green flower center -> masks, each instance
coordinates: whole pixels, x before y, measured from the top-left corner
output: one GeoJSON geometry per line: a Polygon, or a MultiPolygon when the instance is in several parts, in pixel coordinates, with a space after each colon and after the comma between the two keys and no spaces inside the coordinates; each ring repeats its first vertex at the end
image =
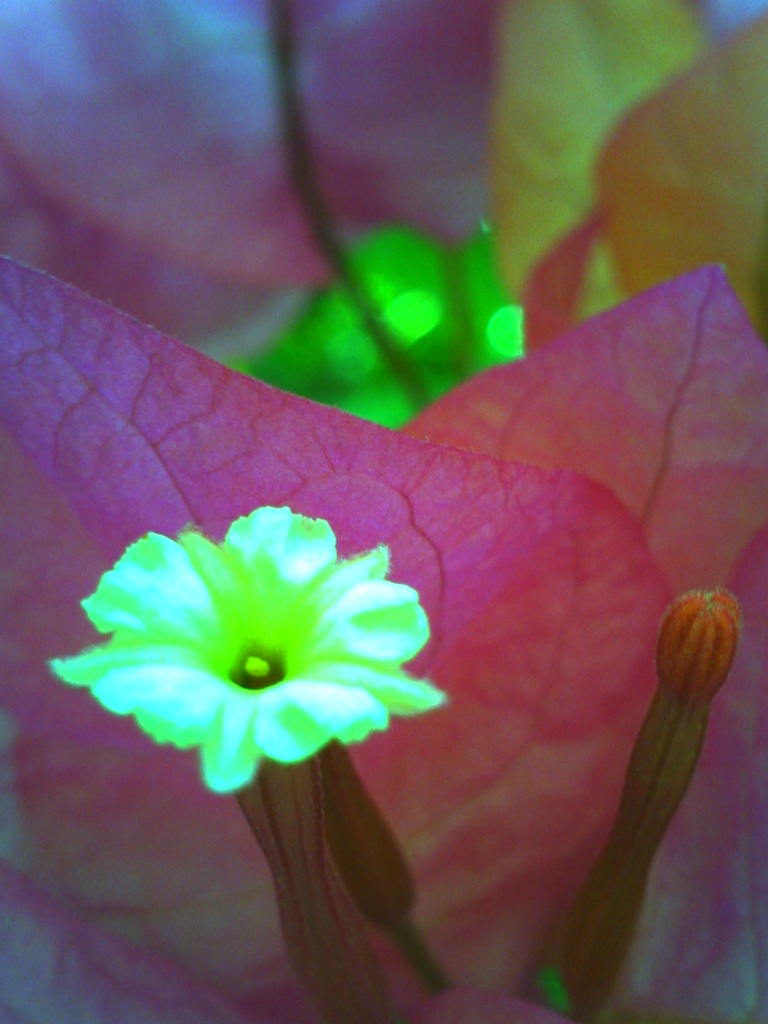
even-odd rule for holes
{"type": "Polygon", "coordinates": [[[286,671],[283,657],[273,652],[266,652],[260,648],[251,645],[229,673],[229,679],[239,687],[248,690],[258,690],[267,688],[280,682],[285,678],[286,671]]]}

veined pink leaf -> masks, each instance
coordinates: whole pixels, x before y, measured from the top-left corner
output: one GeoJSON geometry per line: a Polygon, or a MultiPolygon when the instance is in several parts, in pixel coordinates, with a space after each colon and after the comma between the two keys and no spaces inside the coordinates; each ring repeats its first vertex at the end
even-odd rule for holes
{"type": "Polygon", "coordinates": [[[9,438],[4,452],[23,501],[4,499],[4,655],[14,665],[3,685],[3,701],[21,728],[14,748],[19,809],[16,863],[89,915],[162,951],[204,979],[238,995],[290,991],[275,912],[262,862],[234,804],[203,792],[191,757],[149,746],[127,722],[116,722],[46,676],[44,658],[80,648],[91,637],[76,604],[127,543],[150,528],[173,535],[190,520],[219,537],[233,518],[260,504],[283,504],[332,522],[343,557],[385,541],[392,549],[392,576],[417,587],[432,622],[433,640],[413,670],[430,674],[451,696],[447,710],[397,725],[354,753],[367,782],[407,845],[421,890],[417,914],[447,967],[464,983],[511,984],[524,967],[544,923],[584,867],[610,820],[630,742],[652,684],[652,651],[657,622],[670,593],[647,554],[639,526],[606,488],[566,471],[544,471],[390,432],[246,379],[52,280],[6,261],[0,273],[0,329],[3,335],[0,406],[9,438]]]}
{"type": "Polygon", "coordinates": [[[5,1024],[73,1024],[145,1024],[149,1021],[161,1021],[165,1024],[276,1024],[281,1019],[265,1012],[247,1016],[200,983],[185,977],[178,968],[79,918],[77,914],[36,891],[32,885],[6,866],[0,865],[0,943],[3,953],[0,963],[0,1015],[5,1024]]]}
{"type": "Polygon", "coordinates": [[[768,503],[768,351],[754,331],[720,268],[704,268],[646,293],[582,325],[519,363],[495,368],[457,388],[421,414],[408,429],[414,435],[541,466],[574,469],[608,486],[640,521],[651,550],[676,590],[724,583],[737,557],[766,518],[768,503]]]}
{"type": "Polygon", "coordinates": [[[738,1022],[765,1015],[766,924],[765,741],[768,598],[768,405],[768,355],[719,268],[704,268],[653,290],[583,325],[513,366],[494,369],[457,389],[425,412],[408,429],[436,440],[540,465],[574,467],[608,485],[639,518],[650,548],[675,589],[724,583],[738,596],[744,611],[743,641],[728,682],[713,704],[709,734],[697,774],[654,866],[639,933],[615,1001],[621,1012],[654,1019],[697,1019],[738,1022]]]}
{"type": "Polygon", "coordinates": [[[55,712],[40,658],[88,639],[75,611],[62,617],[62,592],[76,599],[146,518],[173,532],[189,514],[215,532],[248,501],[296,501],[298,509],[331,518],[348,554],[384,539],[392,544],[396,575],[422,589],[436,635],[422,663],[452,698],[448,710],[401,724],[356,751],[361,770],[407,843],[420,886],[419,918],[448,968],[464,983],[510,987],[525,967],[546,922],[573,890],[610,822],[628,746],[652,683],[651,655],[658,616],[669,592],[649,560],[642,531],[672,584],[727,582],[745,607],[745,637],[730,681],[715,704],[701,772],[661,853],[636,946],[616,1001],[628,1010],[736,1021],[766,1012],[759,980],[764,971],[762,791],[766,608],[765,507],[765,353],[719,271],[706,269],[633,300],[510,368],[484,375],[435,407],[430,435],[480,448],[488,439],[529,439],[528,460],[574,465],[604,479],[630,512],[602,487],[562,470],[546,472],[462,450],[414,441],[250,382],[38,274],[4,265],[2,412],[13,435],[3,452],[19,501],[4,495],[3,544],[9,567],[3,606],[4,656],[17,659],[3,686],[3,700],[22,730],[14,746],[16,812],[13,857],[34,878],[107,924],[153,946],[233,995],[296,999],[283,963],[268,879],[235,808],[200,791],[191,759],[132,741],[130,728],[63,699],[55,712]],[[686,959],[693,928],[699,958],[686,959]],[[655,512],[635,523],[652,494],[655,512]]]}

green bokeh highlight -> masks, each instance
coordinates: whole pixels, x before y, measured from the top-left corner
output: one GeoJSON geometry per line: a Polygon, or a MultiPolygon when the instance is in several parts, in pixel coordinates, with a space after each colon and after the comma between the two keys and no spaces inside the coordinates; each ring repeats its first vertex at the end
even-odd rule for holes
{"type": "MultiPolygon", "coordinates": [[[[458,246],[447,245],[407,228],[387,227],[370,234],[349,252],[350,263],[395,342],[403,349],[426,388],[430,401],[474,374],[490,366],[521,357],[523,353],[522,310],[511,303],[495,272],[490,232],[482,225],[472,239],[458,246]]],[[[414,412],[400,382],[392,374],[364,326],[358,310],[341,287],[335,286],[311,296],[299,316],[267,353],[236,367],[277,387],[323,402],[391,427],[400,427],[414,412]]]]}
{"type": "Polygon", "coordinates": [[[544,967],[536,974],[536,985],[540,992],[547,1007],[565,1015],[569,1014],[573,1008],[560,971],[554,967],[544,967]]]}

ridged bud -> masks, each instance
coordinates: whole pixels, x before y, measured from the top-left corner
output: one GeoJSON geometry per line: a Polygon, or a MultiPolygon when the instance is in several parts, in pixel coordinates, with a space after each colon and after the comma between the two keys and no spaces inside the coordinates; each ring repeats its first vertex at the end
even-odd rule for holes
{"type": "Polygon", "coordinates": [[[565,917],[537,980],[551,1008],[565,1008],[575,1022],[595,1021],[615,985],[636,926],[653,857],[691,781],[704,740],[712,698],[725,680],[736,653],[742,618],[737,600],[726,590],[708,591],[691,591],[678,597],[664,613],[657,638],[656,663],[659,682],[632,750],[616,820],[606,844],[565,917]]]}
{"type": "Polygon", "coordinates": [[[736,652],[741,624],[740,608],[734,596],[726,590],[719,589],[712,591],[690,591],[677,598],[666,611],[661,623],[657,640],[656,665],[660,685],[688,701],[710,701],[727,677],[736,652]]]}

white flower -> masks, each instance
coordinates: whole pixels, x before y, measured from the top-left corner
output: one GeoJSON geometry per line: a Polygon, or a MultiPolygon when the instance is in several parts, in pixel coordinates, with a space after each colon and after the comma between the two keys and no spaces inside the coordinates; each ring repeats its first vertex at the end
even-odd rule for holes
{"type": "Polygon", "coordinates": [[[337,561],[335,536],[327,522],[293,514],[290,509],[265,507],[234,521],[221,545],[188,528],[175,540],[152,532],[131,545],[82,605],[98,632],[114,634],[105,643],[76,656],[50,661],[51,670],[68,684],[88,687],[106,709],[131,716],[156,740],[184,748],[200,746],[204,781],[212,790],[229,793],[251,781],[262,757],[290,763],[309,757],[334,738],[346,743],[364,739],[371,731],[387,728],[390,713],[408,715],[439,706],[445,696],[427,682],[410,678],[400,667],[423,647],[430,635],[427,619],[414,589],[385,580],[390,556],[384,546],[342,563],[337,561]]]}

